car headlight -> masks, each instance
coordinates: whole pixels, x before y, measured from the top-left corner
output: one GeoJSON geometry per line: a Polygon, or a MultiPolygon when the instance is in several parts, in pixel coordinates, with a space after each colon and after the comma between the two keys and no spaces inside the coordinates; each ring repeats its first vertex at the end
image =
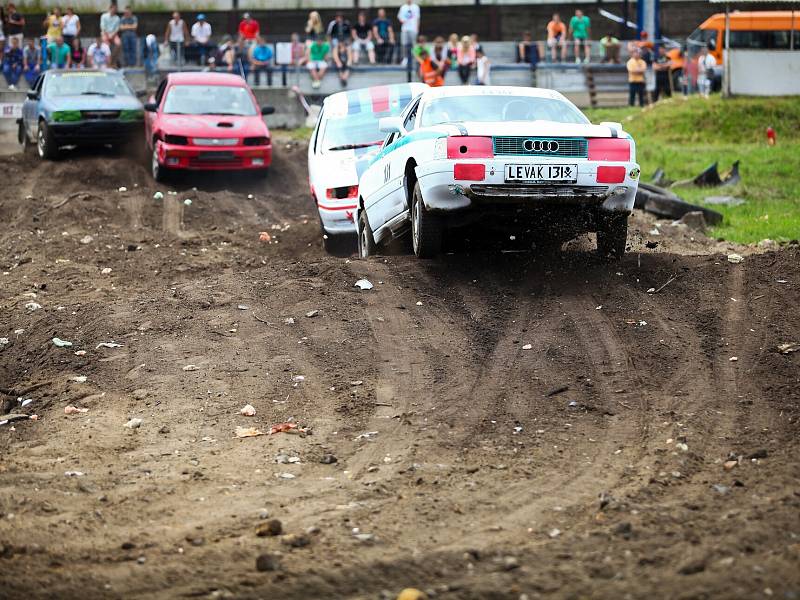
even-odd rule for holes
{"type": "Polygon", "coordinates": [[[443,159],[447,158],[447,137],[441,137],[435,140],[434,146],[433,159],[443,159]]]}
{"type": "Polygon", "coordinates": [[[132,109],[130,110],[122,110],[120,113],[120,121],[138,121],[144,119],[144,111],[139,109],[132,109]]]}
{"type": "Polygon", "coordinates": [[[53,120],[56,122],[71,122],[80,121],[82,118],[81,111],[77,110],[66,110],[62,111],[55,111],[53,114],[53,120]]]}

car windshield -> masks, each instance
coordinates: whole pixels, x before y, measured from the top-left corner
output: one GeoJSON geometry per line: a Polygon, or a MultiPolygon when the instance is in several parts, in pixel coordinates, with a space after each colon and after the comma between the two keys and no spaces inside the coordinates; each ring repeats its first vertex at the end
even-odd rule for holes
{"type": "Polygon", "coordinates": [[[473,121],[478,122],[526,121],[541,120],[574,124],[585,124],[589,122],[583,114],[571,105],[561,100],[524,95],[510,95],[488,94],[438,98],[429,102],[423,109],[420,126],[426,127],[444,123],[473,121]]]}
{"type": "Polygon", "coordinates": [[[405,107],[404,102],[395,102],[390,105],[388,110],[380,112],[359,112],[353,114],[330,116],[326,119],[322,135],[321,147],[326,151],[335,151],[381,145],[386,134],[380,132],[378,125],[380,118],[399,115],[405,107]]]}
{"type": "Polygon", "coordinates": [[[167,114],[210,115],[253,116],[258,114],[257,108],[251,96],[246,88],[241,86],[207,85],[176,85],[171,87],[167,94],[163,112],[167,114]]]}
{"type": "Polygon", "coordinates": [[[123,76],[119,74],[90,71],[73,71],[75,72],[53,73],[48,77],[44,92],[45,97],[53,97],[83,95],[114,96],[130,96],[134,95],[123,76]]]}

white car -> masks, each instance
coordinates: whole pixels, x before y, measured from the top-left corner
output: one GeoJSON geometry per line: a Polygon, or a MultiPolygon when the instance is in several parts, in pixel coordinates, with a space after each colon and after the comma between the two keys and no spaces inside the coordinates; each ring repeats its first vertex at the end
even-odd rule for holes
{"type": "Polygon", "coordinates": [[[381,149],[361,176],[356,214],[360,257],[366,257],[376,252],[378,245],[406,233],[410,225],[414,253],[421,258],[432,257],[441,251],[443,230],[477,222],[483,227],[524,235],[534,230],[542,241],[561,243],[583,232],[596,231],[598,248],[602,255],[619,258],[625,252],[628,216],[634,204],[640,170],[635,160],[635,143],[618,123],[591,124],[584,114],[560,93],[551,90],[517,87],[468,86],[429,88],[399,116],[381,119],[381,129],[388,134],[381,149]]]}
{"type": "Polygon", "coordinates": [[[399,116],[413,98],[422,93],[429,86],[419,83],[402,84],[374,87],[335,93],[326,98],[309,144],[308,157],[309,184],[312,197],[318,208],[326,249],[334,251],[348,243],[353,247],[356,230],[354,219],[358,189],[359,176],[379,149],[385,136],[379,129],[379,121],[382,117],[399,116]]]}

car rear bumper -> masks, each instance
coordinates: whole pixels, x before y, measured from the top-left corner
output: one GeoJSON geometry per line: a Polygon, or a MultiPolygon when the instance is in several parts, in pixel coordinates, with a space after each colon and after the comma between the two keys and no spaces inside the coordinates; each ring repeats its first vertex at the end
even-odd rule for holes
{"type": "Polygon", "coordinates": [[[355,199],[345,199],[341,200],[329,200],[321,202],[317,202],[317,206],[323,227],[327,233],[334,235],[356,233],[355,217],[357,206],[355,199]]]}
{"type": "MultiPolygon", "coordinates": [[[[506,204],[546,208],[550,206],[571,206],[577,211],[583,208],[628,213],[632,210],[638,185],[639,167],[635,162],[598,162],[581,159],[549,159],[552,164],[570,163],[578,166],[576,181],[569,183],[526,183],[505,181],[505,164],[526,163],[524,158],[508,157],[503,159],[467,160],[436,160],[417,168],[416,172],[426,207],[435,212],[466,211],[506,204]],[[454,174],[454,167],[457,163],[474,165],[481,164],[486,168],[483,180],[456,180],[454,174]],[[598,167],[623,167],[624,177],[613,183],[598,181],[598,167]]],[[[545,163],[549,160],[538,159],[530,162],[545,163]]]]}
{"type": "Polygon", "coordinates": [[[59,145],[99,143],[100,144],[110,144],[128,140],[144,133],[144,126],[142,121],[131,121],[104,120],[100,121],[85,121],[66,123],[50,123],[48,127],[59,145]]]}
{"type": "Polygon", "coordinates": [[[187,146],[169,144],[159,141],[157,147],[159,162],[170,169],[199,170],[251,170],[266,169],[271,165],[272,153],[272,144],[261,146],[235,146],[221,147],[187,146]]]}

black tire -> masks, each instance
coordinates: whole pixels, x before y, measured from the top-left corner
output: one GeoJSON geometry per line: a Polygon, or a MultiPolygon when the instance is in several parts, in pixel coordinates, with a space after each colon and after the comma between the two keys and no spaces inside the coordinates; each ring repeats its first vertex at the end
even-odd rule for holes
{"type": "Polygon", "coordinates": [[[52,133],[47,125],[44,121],[40,121],[37,132],[37,148],[40,158],[47,160],[54,160],[58,158],[59,152],[58,146],[52,133]]]}
{"type": "Polygon", "coordinates": [[[269,174],[269,168],[264,168],[256,171],[256,175],[257,179],[262,180],[264,180],[268,178],[269,174]]]}
{"type": "Polygon", "coordinates": [[[360,258],[365,259],[375,254],[377,250],[377,248],[371,228],[365,210],[361,210],[359,214],[358,229],[358,253],[360,258]]]}
{"type": "Polygon", "coordinates": [[[168,180],[171,171],[158,160],[157,146],[154,144],[152,151],[150,163],[151,171],[153,178],[156,182],[164,182],[168,180]]]}
{"type": "Polygon", "coordinates": [[[18,140],[22,148],[22,152],[26,154],[30,153],[33,148],[33,145],[28,135],[23,121],[19,122],[18,135],[18,140]]]}
{"type": "Polygon", "coordinates": [[[627,240],[628,215],[608,217],[600,221],[597,233],[597,250],[601,257],[613,260],[617,260],[621,259],[625,252],[627,240]]]}
{"type": "Polygon", "coordinates": [[[411,211],[412,247],[416,256],[423,259],[436,257],[441,251],[442,243],[442,223],[439,217],[428,212],[425,208],[419,184],[417,182],[414,188],[411,211]]]}

